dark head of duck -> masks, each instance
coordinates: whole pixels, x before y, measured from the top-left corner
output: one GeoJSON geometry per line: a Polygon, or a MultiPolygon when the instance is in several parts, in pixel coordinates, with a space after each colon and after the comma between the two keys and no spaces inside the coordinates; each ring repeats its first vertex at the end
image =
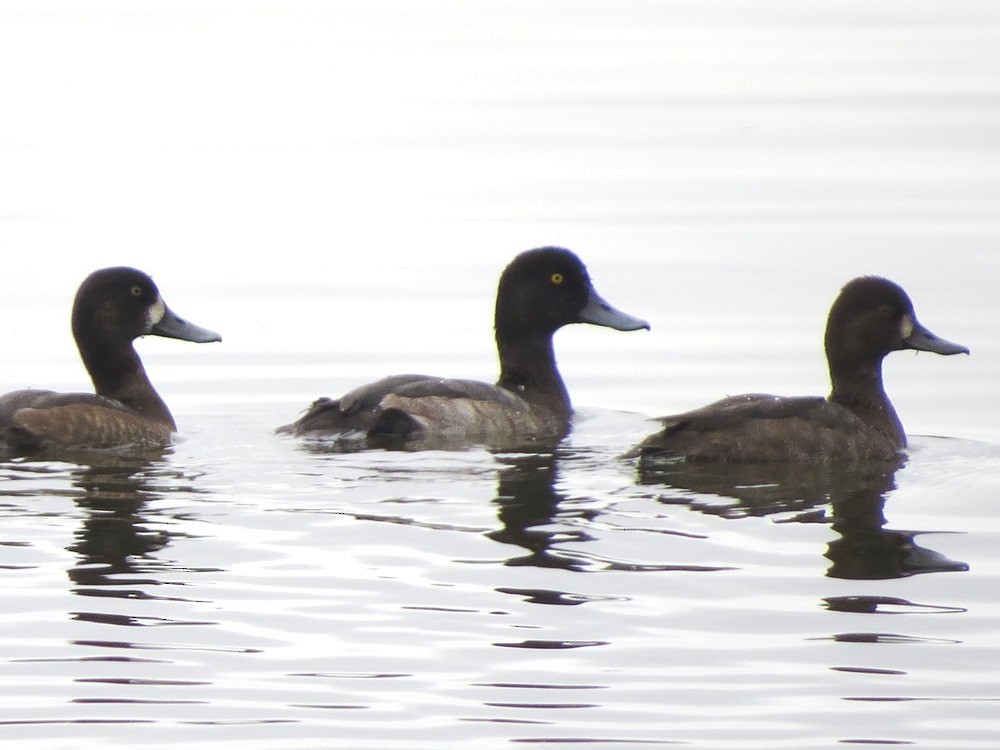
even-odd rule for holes
{"type": "Polygon", "coordinates": [[[495,313],[496,335],[498,342],[518,338],[550,337],[562,326],[574,323],[589,323],[625,331],[650,328],[647,322],[617,310],[601,298],[595,289],[584,264],[573,252],[559,247],[542,247],[520,253],[504,270],[499,280],[495,313]]]}
{"type": "Polygon", "coordinates": [[[968,348],[938,337],[917,321],[912,302],[906,292],[897,284],[881,277],[865,276],[854,279],[844,286],[829,313],[824,341],[833,387],[831,400],[851,406],[877,396],[884,401],[882,381],[882,360],[891,352],[909,349],[947,355],[969,352],[968,348]]]}
{"type": "Polygon", "coordinates": [[[72,312],[72,331],[82,359],[92,379],[97,393],[110,395],[142,415],[170,425],[175,430],[174,421],[168,409],[152,387],[133,345],[135,339],[145,335],[154,335],[200,343],[222,341],[218,334],[185,321],[175,314],[164,302],[156,285],[148,275],[136,269],[127,267],[114,267],[95,271],[86,278],[77,291],[72,312]]]}
{"type": "Polygon", "coordinates": [[[563,248],[549,246],[521,252],[505,269],[499,280],[495,312],[495,332],[501,367],[499,385],[512,391],[523,392],[531,386],[554,389],[560,393],[568,408],[568,398],[556,368],[552,342],[553,334],[563,326],[575,323],[587,323],[625,331],[650,329],[647,322],[616,309],[604,300],[597,292],[582,261],[572,252],[563,248]]]}

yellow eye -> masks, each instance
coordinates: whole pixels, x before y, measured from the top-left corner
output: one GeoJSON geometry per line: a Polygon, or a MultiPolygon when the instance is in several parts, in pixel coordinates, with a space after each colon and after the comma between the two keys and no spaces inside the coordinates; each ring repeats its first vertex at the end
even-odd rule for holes
{"type": "Polygon", "coordinates": [[[553,273],[550,278],[551,282],[556,285],[563,283],[565,277],[560,273],[553,273]]]}
{"type": "Polygon", "coordinates": [[[142,288],[137,285],[131,287],[130,292],[133,297],[140,297],[142,294],[142,288]]]}

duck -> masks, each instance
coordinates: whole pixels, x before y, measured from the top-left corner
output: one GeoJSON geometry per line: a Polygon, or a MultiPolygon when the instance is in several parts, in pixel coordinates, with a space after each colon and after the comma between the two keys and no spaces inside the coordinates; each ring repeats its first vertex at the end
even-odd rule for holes
{"type": "Polygon", "coordinates": [[[131,446],[165,446],[178,428],[170,411],[151,383],[133,344],[141,336],[152,335],[200,343],[221,341],[219,334],[182,319],[167,306],[152,278],[140,270],[123,266],[95,270],[80,285],[72,306],[71,329],[82,360],[94,386],[95,393],[62,393],[34,388],[14,391],[0,397],[0,435],[6,455],[23,455],[75,449],[104,449],[131,446]]]}
{"type": "Polygon", "coordinates": [[[317,438],[360,436],[370,442],[430,441],[438,439],[461,445],[475,443],[492,445],[560,440],[569,431],[573,410],[567,389],[557,368],[552,336],[565,325],[584,323],[625,331],[648,329],[650,323],[614,308],[598,294],[582,260],[566,248],[547,246],[524,251],[511,260],[500,276],[495,303],[495,337],[501,371],[496,383],[413,374],[393,375],[361,386],[336,399],[317,398],[295,422],[277,428],[279,434],[317,438]]]}
{"type": "Polygon", "coordinates": [[[907,448],[907,438],[899,418],[883,387],[882,362],[889,353],[906,349],[949,355],[969,352],[968,348],[936,336],[917,320],[911,300],[901,286],[883,277],[861,276],[845,284],[830,309],[824,339],[832,390],[827,397],[789,397],[760,393],[733,395],[692,411],[657,418],[662,427],[624,455],[647,462],[688,460],[744,463],[790,461],[866,460],[893,461],[907,448]]]}

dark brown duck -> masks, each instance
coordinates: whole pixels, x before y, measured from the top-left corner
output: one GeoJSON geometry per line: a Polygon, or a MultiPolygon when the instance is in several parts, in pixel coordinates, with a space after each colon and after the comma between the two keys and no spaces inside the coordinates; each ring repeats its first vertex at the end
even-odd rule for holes
{"type": "Polygon", "coordinates": [[[393,376],[362,386],[337,399],[322,398],[314,402],[297,422],[278,428],[279,433],[317,437],[334,437],[360,434],[383,439],[440,438],[449,441],[490,444],[562,438],[569,428],[573,410],[568,393],[557,368],[553,348],[553,334],[565,324],[586,323],[627,331],[650,328],[646,322],[615,309],[598,295],[583,264],[575,254],[562,248],[546,247],[522,252],[504,270],[499,281],[495,312],[495,332],[501,372],[497,384],[410,374],[393,376]]]}
{"type": "Polygon", "coordinates": [[[917,321],[911,301],[903,289],[891,281],[877,277],[859,277],[846,284],[830,310],[825,335],[825,347],[833,389],[828,397],[784,397],[766,394],[746,394],[729,397],[690,412],[660,418],[663,428],[627,453],[645,460],[668,459],[746,462],[802,460],[891,460],[907,446],[906,434],[883,386],[882,361],[889,352],[908,349],[951,355],[970,351],[965,347],[937,337],[917,321]]]}
{"type": "Polygon", "coordinates": [[[85,279],[76,294],[72,314],[72,329],[82,360],[94,384],[96,393],[59,393],[47,390],[19,390],[0,396],[0,430],[7,454],[25,454],[63,449],[92,448],[102,449],[134,445],[162,445],[168,443],[177,426],[164,401],[154,389],[133,346],[134,339],[147,334],[201,343],[221,340],[220,335],[182,320],[166,306],[153,280],[143,272],[125,266],[97,270],[85,279]]]}

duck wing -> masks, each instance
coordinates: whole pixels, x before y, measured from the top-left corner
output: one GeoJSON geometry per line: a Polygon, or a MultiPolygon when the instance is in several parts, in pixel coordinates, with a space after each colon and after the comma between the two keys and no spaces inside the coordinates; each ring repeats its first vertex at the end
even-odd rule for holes
{"type": "Polygon", "coordinates": [[[516,437],[555,437],[561,423],[543,411],[532,409],[526,401],[513,392],[486,382],[411,374],[393,376],[356,388],[338,399],[321,398],[314,402],[299,420],[277,430],[285,434],[340,437],[358,433],[381,439],[405,439],[418,435],[431,435],[448,439],[475,438],[509,440],[516,437]]]}
{"type": "Polygon", "coordinates": [[[873,429],[847,408],[820,397],[783,397],[766,394],[745,394],[726,398],[690,412],[658,418],[664,429],[647,438],[627,455],[656,458],[742,462],[764,462],[797,460],[890,459],[898,455],[899,449],[888,436],[873,429]]]}
{"type": "Polygon", "coordinates": [[[278,428],[278,434],[309,435],[317,436],[328,435],[343,435],[359,432],[366,432],[373,425],[381,407],[382,400],[390,394],[407,386],[427,381],[435,382],[441,379],[430,376],[415,374],[405,374],[387,377],[358,387],[336,399],[325,397],[315,400],[295,422],[278,428]]]}
{"type": "Polygon", "coordinates": [[[127,445],[162,444],[169,442],[172,432],[169,426],[147,419],[115,400],[89,393],[61,393],[45,390],[24,389],[0,396],[0,431],[7,446],[16,454],[32,453],[49,449],[85,448],[103,448],[127,445]]]}

